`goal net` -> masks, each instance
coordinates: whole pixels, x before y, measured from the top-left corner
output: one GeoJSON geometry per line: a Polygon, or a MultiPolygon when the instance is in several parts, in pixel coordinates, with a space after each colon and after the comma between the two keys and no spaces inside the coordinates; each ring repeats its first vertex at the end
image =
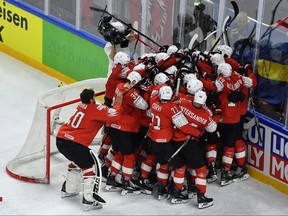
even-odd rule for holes
{"type": "Polygon", "coordinates": [[[13,177],[25,181],[41,183],[49,183],[50,179],[50,157],[52,153],[58,152],[56,145],[56,135],[58,130],[62,123],[67,121],[74,111],[80,101],[80,94],[84,88],[90,88],[94,90],[96,94],[96,99],[99,100],[103,99],[105,84],[108,78],[98,78],[96,79],[91,79],[78,82],[53,89],[45,93],[38,98],[37,104],[32,124],[29,133],[23,146],[17,156],[8,163],[6,167],[7,173],[13,177]]]}

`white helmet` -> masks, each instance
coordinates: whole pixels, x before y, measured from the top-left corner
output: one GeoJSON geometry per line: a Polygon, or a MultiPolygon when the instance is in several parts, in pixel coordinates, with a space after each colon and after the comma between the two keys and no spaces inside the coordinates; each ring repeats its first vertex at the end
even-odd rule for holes
{"type": "Polygon", "coordinates": [[[137,82],[135,84],[139,82],[142,78],[140,74],[139,73],[135,71],[132,71],[128,74],[127,79],[130,80],[131,84],[134,80],[135,81],[137,82]]]}
{"type": "Polygon", "coordinates": [[[123,24],[121,22],[117,21],[115,22],[110,22],[110,24],[120,32],[124,33],[125,32],[125,28],[123,24]]]}
{"type": "Polygon", "coordinates": [[[226,63],[223,63],[219,64],[219,65],[217,69],[217,72],[218,76],[221,74],[226,78],[231,76],[232,70],[232,68],[230,64],[226,63]]]}
{"type": "Polygon", "coordinates": [[[173,45],[170,45],[168,49],[167,50],[167,54],[170,56],[175,53],[176,53],[178,49],[177,46],[173,45]]]}
{"type": "Polygon", "coordinates": [[[199,90],[201,91],[199,91],[195,93],[193,102],[203,105],[205,104],[207,99],[207,95],[205,91],[199,90]]]}
{"type": "Polygon", "coordinates": [[[161,53],[157,53],[155,57],[155,58],[156,63],[160,63],[158,62],[162,63],[159,61],[164,61],[169,58],[168,54],[163,52],[159,52],[161,53]]]}
{"type": "Polygon", "coordinates": [[[118,64],[125,65],[129,63],[130,62],[130,58],[129,55],[124,52],[120,51],[121,52],[117,52],[114,57],[114,64],[118,64]]]}
{"type": "Polygon", "coordinates": [[[223,56],[221,54],[217,53],[215,54],[213,54],[210,59],[213,65],[216,66],[217,66],[221,63],[225,62],[225,60],[223,56]]]}
{"type": "Polygon", "coordinates": [[[171,66],[164,71],[165,72],[170,75],[172,75],[176,76],[176,74],[178,70],[176,66],[174,65],[171,66]]]}
{"type": "Polygon", "coordinates": [[[141,71],[145,70],[146,67],[144,63],[143,64],[142,62],[134,66],[133,70],[136,71],[141,71]]]}
{"type": "Polygon", "coordinates": [[[226,55],[230,58],[233,52],[233,50],[230,46],[226,45],[219,45],[216,50],[216,51],[220,51],[223,56],[226,55]]]}
{"type": "Polygon", "coordinates": [[[162,86],[159,90],[159,96],[160,100],[170,100],[172,99],[173,93],[172,88],[169,86],[162,86]]]}
{"type": "Polygon", "coordinates": [[[156,74],[154,78],[154,82],[153,82],[155,86],[160,85],[166,83],[169,79],[166,74],[165,74],[161,72],[157,74],[156,74]]]}
{"type": "Polygon", "coordinates": [[[186,75],[185,73],[183,80],[183,84],[185,85],[191,80],[197,79],[196,75],[192,73],[187,73],[186,75]]]}
{"type": "Polygon", "coordinates": [[[190,80],[187,84],[187,88],[186,86],[188,93],[193,95],[197,92],[203,89],[203,84],[200,80],[196,79],[194,79],[190,80]]]}

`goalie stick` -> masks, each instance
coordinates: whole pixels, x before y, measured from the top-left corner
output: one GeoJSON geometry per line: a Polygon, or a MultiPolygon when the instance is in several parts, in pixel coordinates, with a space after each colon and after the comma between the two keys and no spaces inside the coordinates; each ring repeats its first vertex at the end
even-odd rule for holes
{"type": "Polygon", "coordinates": [[[116,17],[112,14],[105,10],[94,7],[91,6],[90,9],[94,11],[99,12],[105,13],[109,15],[118,21],[125,25],[129,28],[141,35],[156,45],[160,47],[162,47],[162,46],[150,38],[139,31],[131,26],[131,25],[116,17]]]}
{"type": "Polygon", "coordinates": [[[237,16],[239,13],[239,8],[236,2],[235,1],[231,1],[231,3],[233,7],[234,12],[234,16],[228,24],[227,22],[227,24],[224,31],[221,34],[217,40],[214,44],[210,51],[210,53],[211,53],[222,38],[223,36],[227,31],[231,24],[237,16]]]}
{"type": "Polygon", "coordinates": [[[90,150],[90,153],[94,161],[95,167],[95,183],[93,191],[93,198],[100,203],[106,203],[106,202],[102,197],[101,198],[99,194],[101,187],[101,183],[102,175],[101,164],[98,159],[98,158],[92,150],[90,150]]]}

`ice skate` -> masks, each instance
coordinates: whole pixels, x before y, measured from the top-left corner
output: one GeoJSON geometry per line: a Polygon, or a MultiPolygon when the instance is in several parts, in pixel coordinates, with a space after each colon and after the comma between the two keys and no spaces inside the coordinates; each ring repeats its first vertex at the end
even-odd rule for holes
{"type": "Polygon", "coordinates": [[[66,191],[66,181],[64,181],[62,185],[61,194],[61,198],[64,198],[78,195],[79,193],[79,191],[77,191],[69,193],[66,191]]]}
{"type": "Polygon", "coordinates": [[[190,200],[188,200],[188,195],[187,190],[184,189],[180,190],[173,184],[171,189],[172,189],[170,193],[170,202],[173,204],[179,204],[186,203],[190,200]]]}
{"type": "Polygon", "coordinates": [[[249,177],[248,171],[247,167],[237,167],[237,168],[233,176],[233,182],[237,182],[247,180],[249,177]]]}
{"type": "Polygon", "coordinates": [[[221,178],[221,186],[225,186],[230,184],[233,183],[233,178],[232,174],[230,170],[225,170],[227,171],[222,171],[221,178]]]}
{"type": "Polygon", "coordinates": [[[107,178],[105,189],[107,191],[113,192],[117,192],[122,190],[121,187],[122,185],[117,182],[116,183],[115,176],[109,175],[107,178]]]}
{"type": "Polygon", "coordinates": [[[129,195],[139,195],[141,192],[139,187],[130,180],[127,181],[123,180],[122,181],[122,189],[121,194],[122,196],[129,195]]]}
{"type": "Polygon", "coordinates": [[[104,165],[103,163],[101,167],[102,175],[102,182],[105,182],[106,184],[107,180],[109,173],[109,168],[106,164],[105,162],[104,165]]]}
{"type": "Polygon", "coordinates": [[[133,181],[133,183],[137,185],[139,188],[140,186],[140,189],[141,193],[148,194],[146,195],[151,195],[153,190],[153,188],[149,180],[150,179],[144,179],[140,178],[137,180],[133,181]]]}
{"type": "Polygon", "coordinates": [[[197,189],[195,185],[195,183],[189,183],[188,188],[188,198],[191,199],[196,198],[197,194],[197,189]]]}
{"type": "Polygon", "coordinates": [[[211,183],[217,181],[217,174],[215,164],[211,163],[213,164],[208,165],[208,173],[206,177],[207,183],[211,183]]]}
{"type": "Polygon", "coordinates": [[[96,201],[91,202],[86,200],[83,196],[82,203],[83,207],[83,211],[88,211],[92,210],[99,209],[103,208],[103,206],[100,202],[96,201]]]}
{"type": "Polygon", "coordinates": [[[206,208],[212,206],[213,204],[213,198],[209,198],[205,197],[204,193],[199,193],[197,194],[198,208],[201,209],[206,208]]]}
{"type": "Polygon", "coordinates": [[[156,195],[158,200],[161,200],[168,197],[168,191],[164,185],[162,184],[164,183],[158,182],[157,185],[157,195],[156,195]]]}

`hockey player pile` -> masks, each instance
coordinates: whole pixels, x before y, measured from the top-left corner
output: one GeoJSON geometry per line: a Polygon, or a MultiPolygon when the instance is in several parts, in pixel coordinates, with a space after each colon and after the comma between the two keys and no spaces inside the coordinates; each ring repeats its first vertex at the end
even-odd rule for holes
{"type": "Polygon", "coordinates": [[[202,53],[194,49],[180,49],[174,45],[161,48],[158,53],[149,53],[142,55],[139,59],[130,60],[129,56],[123,52],[116,53],[114,60],[115,65],[107,81],[105,100],[107,105],[111,106],[115,92],[122,92],[123,96],[122,106],[124,110],[120,121],[107,123],[98,157],[102,162],[102,174],[106,181],[105,191],[114,192],[118,191],[122,195],[153,194],[158,199],[167,198],[172,203],[186,203],[192,198],[197,197],[198,208],[205,208],[213,205],[213,199],[206,196],[206,183],[218,182],[222,186],[246,179],[249,177],[245,163],[246,159],[245,146],[242,136],[243,125],[247,109],[250,89],[256,86],[256,79],[253,73],[251,65],[241,65],[235,60],[231,58],[232,48],[226,45],[219,45],[213,53],[202,53]],[[115,176],[122,174],[121,181],[115,176]],[[221,177],[218,181],[218,171],[221,177]],[[181,147],[180,151],[176,151],[181,147]]]}
{"type": "MultiPolygon", "coordinates": [[[[84,184],[91,184],[89,191],[84,192],[83,204],[89,207],[100,208],[105,201],[98,195],[101,180],[105,183],[105,191],[119,193],[123,196],[130,195],[146,194],[157,199],[168,199],[172,204],[186,203],[193,198],[197,198],[198,208],[202,209],[213,205],[213,198],[206,197],[206,183],[212,183],[224,186],[249,178],[246,162],[245,144],[242,138],[242,133],[249,100],[249,90],[257,85],[256,78],[253,73],[251,65],[240,65],[236,60],[231,58],[232,48],[226,45],[218,45],[214,52],[201,53],[195,49],[182,49],[174,45],[161,47],[156,53],[146,53],[137,59],[131,59],[125,52],[117,52],[114,58],[114,66],[106,84],[105,103],[108,107],[112,107],[120,93],[123,97],[121,118],[116,121],[109,121],[104,124],[102,143],[96,161],[101,160],[102,179],[85,180],[84,184]]],[[[70,169],[62,188],[63,197],[79,194],[77,187],[67,188],[67,183],[79,182],[82,177],[74,173],[75,166],[70,169]]]]}

